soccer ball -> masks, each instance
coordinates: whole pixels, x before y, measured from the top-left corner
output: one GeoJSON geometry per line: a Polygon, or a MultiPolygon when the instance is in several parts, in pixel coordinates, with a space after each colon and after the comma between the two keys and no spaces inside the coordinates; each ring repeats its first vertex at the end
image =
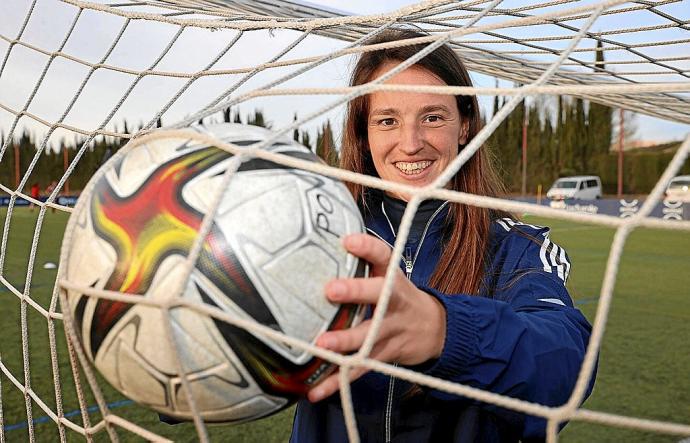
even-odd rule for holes
{"type": "MultiPolygon", "coordinates": [[[[332,370],[332,365],[299,349],[271,340],[185,306],[177,306],[167,311],[156,305],[137,303],[143,300],[169,302],[174,297],[219,309],[235,318],[253,320],[285,334],[311,343],[325,330],[342,329],[360,322],[364,311],[360,306],[330,304],[323,295],[323,285],[332,278],[365,276],[366,264],[346,252],[340,243],[341,236],[365,230],[358,208],[345,186],[335,179],[248,156],[233,173],[191,274],[184,272],[187,257],[196,239],[204,216],[210,210],[226,171],[239,158],[217,147],[187,139],[166,137],[121,149],[94,176],[82,194],[68,225],[63,246],[62,279],[77,285],[132,294],[132,303],[99,298],[70,289],[63,289],[65,305],[85,354],[108,382],[131,399],[178,419],[191,419],[193,414],[178,368],[182,367],[198,412],[206,421],[243,422],[282,410],[332,370]],[[170,346],[166,330],[172,330],[170,346]]],[[[263,128],[234,124],[221,124],[194,129],[240,147],[253,144],[274,135],[263,128]]],[[[311,151],[289,139],[282,139],[266,149],[296,158],[320,161],[311,151]]]]}

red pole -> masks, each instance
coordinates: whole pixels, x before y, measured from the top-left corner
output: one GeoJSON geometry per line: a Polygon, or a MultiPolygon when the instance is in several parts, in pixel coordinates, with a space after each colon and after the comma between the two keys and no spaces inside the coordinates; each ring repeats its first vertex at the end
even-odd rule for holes
{"type": "Polygon", "coordinates": [[[617,193],[618,199],[622,198],[623,190],[623,155],[624,133],[624,113],[623,109],[620,109],[619,120],[619,132],[618,155],[618,172],[617,193]]]}
{"type": "MultiPolygon", "coordinates": [[[[69,159],[68,150],[66,146],[63,146],[63,164],[64,172],[66,172],[68,168],[69,159]]],[[[65,193],[69,195],[70,191],[69,186],[69,180],[68,178],[65,182],[65,193]]]]}
{"type": "Polygon", "coordinates": [[[524,115],[522,133],[522,182],[521,193],[522,197],[526,197],[527,182],[526,184],[527,176],[527,137],[528,115],[528,111],[525,103],[524,111],[524,115]]]}

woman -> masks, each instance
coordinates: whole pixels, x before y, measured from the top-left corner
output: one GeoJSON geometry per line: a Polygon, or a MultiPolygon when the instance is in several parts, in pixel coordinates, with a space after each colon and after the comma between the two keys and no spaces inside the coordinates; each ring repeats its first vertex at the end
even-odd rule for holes
{"type": "MultiPolygon", "coordinates": [[[[406,366],[439,378],[546,405],[557,406],[566,402],[575,384],[590,334],[590,325],[573,304],[564,285],[570,266],[564,251],[548,240],[548,229],[516,222],[502,212],[440,201],[424,201],[417,212],[394,285],[390,303],[370,357],[406,366]]],[[[349,103],[341,157],[341,167],[408,185],[423,186],[433,182],[481,128],[476,97],[417,93],[377,92],[349,103]]],[[[363,441],[527,441],[544,439],[545,420],[415,385],[385,375],[361,370],[353,370],[352,395],[359,433],[363,441]]],[[[343,241],[348,251],[372,263],[371,278],[333,280],[325,287],[326,298],[335,303],[363,303],[375,308],[402,213],[410,195],[386,193],[352,184],[349,188],[361,206],[369,234],[353,235],[343,241]]],[[[308,399],[298,403],[291,442],[345,441],[347,436],[338,394],[338,375],[332,375],[309,392],[308,399]]],[[[444,46],[387,81],[392,84],[472,86],[467,71],[449,47],[444,46]]],[[[447,185],[450,189],[482,195],[496,196],[500,187],[484,148],[473,156],[447,185]]],[[[420,50],[424,46],[407,46],[364,53],[354,69],[351,84],[358,85],[374,80],[420,50]]],[[[349,330],[323,333],[316,345],[345,354],[358,351],[372,323],[368,320],[349,330]]],[[[373,43],[418,37],[417,32],[386,32],[373,43]]]]}

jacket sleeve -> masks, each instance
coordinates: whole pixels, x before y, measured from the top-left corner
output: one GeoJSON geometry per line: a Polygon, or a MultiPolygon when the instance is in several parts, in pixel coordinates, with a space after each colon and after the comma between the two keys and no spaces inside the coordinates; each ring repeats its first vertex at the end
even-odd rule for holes
{"type": "MultiPolygon", "coordinates": [[[[504,274],[508,274],[491,298],[459,294],[446,295],[429,288],[422,288],[440,301],[446,309],[447,321],[446,338],[442,355],[425,372],[429,375],[548,406],[559,406],[567,401],[574,387],[590,336],[591,327],[579,310],[575,309],[565,287],[564,274],[557,271],[563,268],[562,263],[554,261],[554,267],[549,270],[549,261],[544,261],[543,243],[525,239],[509,246],[513,249],[501,260],[504,274]]],[[[489,407],[497,414],[522,431],[522,440],[541,439],[545,435],[545,419],[521,414],[499,408],[489,407]]],[[[454,396],[436,390],[432,395],[451,400],[454,396]]],[[[592,377],[587,395],[591,392],[594,377],[592,377]]],[[[548,231],[541,236],[548,242],[548,231]]]]}

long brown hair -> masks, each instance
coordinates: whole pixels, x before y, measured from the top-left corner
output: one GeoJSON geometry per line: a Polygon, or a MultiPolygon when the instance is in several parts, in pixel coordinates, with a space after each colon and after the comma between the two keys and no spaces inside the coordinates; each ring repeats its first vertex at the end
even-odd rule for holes
{"type": "MultiPolygon", "coordinates": [[[[485,265],[491,220],[500,213],[484,208],[458,204],[451,204],[444,229],[444,241],[443,252],[429,283],[431,287],[448,294],[458,293],[475,294],[479,292],[485,265]]],[[[359,96],[348,103],[340,161],[341,168],[378,177],[370,152],[367,135],[367,123],[369,111],[369,100],[367,96],[359,96]]],[[[501,193],[502,188],[487,150],[483,147],[474,154],[454,177],[450,185],[450,189],[479,195],[496,196],[501,193]]],[[[469,74],[461,61],[449,46],[443,45],[415,64],[440,77],[448,86],[473,86],[469,74]]],[[[372,80],[376,71],[386,62],[402,62],[420,51],[425,45],[417,44],[362,53],[352,73],[350,84],[354,86],[364,84],[372,80]]],[[[480,131],[481,125],[479,106],[475,96],[456,95],[456,99],[461,118],[468,123],[467,144],[480,131]]],[[[384,32],[367,43],[374,44],[420,37],[424,35],[410,30],[397,30],[384,32]]],[[[346,183],[356,200],[364,204],[366,196],[363,186],[355,183],[346,183]]],[[[460,151],[466,145],[459,145],[460,151]]]]}

